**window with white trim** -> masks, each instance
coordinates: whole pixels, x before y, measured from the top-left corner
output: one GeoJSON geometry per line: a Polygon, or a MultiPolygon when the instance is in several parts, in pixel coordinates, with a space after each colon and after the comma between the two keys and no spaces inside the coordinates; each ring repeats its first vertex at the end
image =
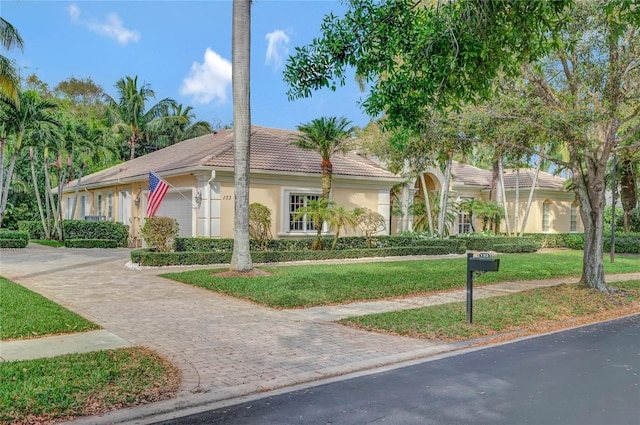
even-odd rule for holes
{"type": "Polygon", "coordinates": [[[72,214],[71,216],[72,212],[73,198],[70,196],[66,198],[65,211],[65,219],[73,219],[72,214]]]}
{"type": "Polygon", "coordinates": [[[88,213],[87,205],[88,207],[88,200],[86,195],[82,195],[81,197],[80,195],[80,206],[79,204],[80,209],[80,213],[79,218],[84,221],[86,215],[90,215],[88,213]]]}
{"type": "Polygon", "coordinates": [[[578,207],[577,202],[575,202],[571,204],[570,217],[570,232],[577,232],[577,223],[578,207]]]}
{"type": "Polygon", "coordinates": [[[102,216],[103,214],[103,197],[102,193],[98,193],[97,196],[97,208],[96,212],[98,216],[102,216]]]}
{"type": "MultiPolygon", "coordinates": [[[[471,213],[462,209],[458,210],[458,234],[472,233],[473,229],[472,222],[473,218],[471,213]]],[[[464,202],[464,200],[469,199],[471,200],[475,198],[461,198],[459,202],[464,202]]]]}
{"type": "Polygon", "coordinates": [[[551,203],[549,200],[545,200],[543,204],[542,225],[542,231],[545,232],[549,232],[550,230],[550,211],[551,203]]]}
{"type": "Polygon", "coordinates": [[[320,195],[300,193],[288,193],[288,227],[287,231],[296,233],[317,232],[317,228],[313,224],[310,217],[306,214],[296,219],[296,212],[299,208],[307,206],[309,201],[314,201],[320,198],[320,195]]]}
{"type": "Polygon", "coordinates": [[[106,217],[107,221],[113,221],[113,213],[114,195],[111,191],[107,193],[107,194],[106,217]]]}

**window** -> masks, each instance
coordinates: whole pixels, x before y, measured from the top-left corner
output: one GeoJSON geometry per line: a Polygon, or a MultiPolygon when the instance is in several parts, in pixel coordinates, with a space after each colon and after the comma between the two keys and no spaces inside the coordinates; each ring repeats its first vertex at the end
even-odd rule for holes
{"type": "Polygon", "coordinates": [[[570,232],[577,232],[577,214],[578,206],[576,202],[575,202],[571,204],[570,219],[570,232]]]}
{"type": "Polygon", "coordinates": [[[120,191],[119,194],[118,211],[118,215],[119,219],[123,224],[128,225],[130,221],[130,195],[128,191],[120,191]]]}
{"type": "MultiPolygon", "coordinates": [[[[473,219],[472,214],[462,209],[458,211],[458,234],[472,233],[473,229],[472,222],[473,219]]],[[[465,199],[473,200],[473,198],[463,198],[459,201],[464,202],[465,199]]]]}
{"type": "Polygon", "coordinates": [[[80,198],[80,213],[79,218],[84,221],[85,215],[89,215],[87,209],[87,196],[83,194],[80,198]]]}
{"type": "Polygon", "coordinates": [[[549,232],[550,230],[550,212],[551,202],[547,200],[543,204],[542,230],[544,232],[549,232]]]}
{"type": "Polygon", "coordinates": [[[66,198],[65,211],[65,219],[72,219],[73,217],[71,216],[72,212],[73,200],[71,196],[70,196],[66,198]]]}
{"type": "Polygon", "coordinates": [[[308,205],[308,202],[319,199],[321,195],[298,193],[289,193],[288,198],[288,209],[289,215],[288,226],[289,224],[288,232],[314,232],[318,230],[312,223],[310,218],[306,215],[299,218],[295,219],[296,211],[300,208],[308,205]]]}
{"type": "Polygon", "coordinates": [[[113,192],[108,192],[107,194],[107,198],[106,215],[107,221],[112,221],[113,219],[113,205],[114,197],[113,192]]]}
{"type": "Polygon", "coordinates": [[[102,216],[103,214],[103,197],[102,193],[98,193],[97,196],[97,208],[96,212],[98,216],[102,216]]]}

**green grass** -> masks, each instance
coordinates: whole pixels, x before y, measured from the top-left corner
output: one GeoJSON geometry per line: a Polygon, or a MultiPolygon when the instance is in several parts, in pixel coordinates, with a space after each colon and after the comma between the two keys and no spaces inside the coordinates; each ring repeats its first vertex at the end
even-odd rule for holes
{"type": "Polygon", "coordinates": [[[49,240],[41,240],[37,239],[35,240],[33,239],[29,241],[32,243],[36,243],[42,245],[53,247],[62,247],[64,246],[64,242],[49,240]]]}
{"type": "MultiPolygon", "coordinates": [[[[163,277],[202,287],[272,307],[281,308],[298,308],[401,296],[457,288],[466,287],[466,258],[367,263],[265,267],[261,269],[272,275],[253,277],[220,277],[218,273],[225,270],[197,270],[179,273],[166,273],[163,277]]],[[[483,275],[474,279],[476,285],[508,281],[516,281],[580,276],[582,268],[582,251],[566,251],[547,253],[523,254],[500,254],[500,271],[483,275]]],[[[638,257],[617,257],[614,263],[605,262],[605,273],[639,272],[638,257]]]]}
{"type": "Polygon", "coordinates": [[[474,301],[473,324],[466,324],[466,302],[461,302],[408,310],[342,319],[340,323],[372,331],[384,332],[415,337],[451,341],[456,341],[485,336],[507,331],[539,326],[546,321],[563,320],[606,311],[626,305],[640,298],[640,280],[611,284],[611,286],[625,290],[625,296],[609,296],[603,293],[579,287],[575,284],[543,288],[510,295],[477,300],[474,301]]]}
{"type": "Polygon", "coordinates": [[[0,369],[0,423],[47,423],[84,415],[96,414],[109,410],[161,400],[173,396],[179,385],[179,371],[152,351],[141,348],[130,348],[126,349],[109,350],[80,354],[74,354],[44,359],[3,363],[0,369]]]}
{"type": "Polygon", "coordinates": [[[86,331],[100,328],[99,326],[64,308],[42,296],[0,276],[0,340],[41,337],[48,335],[86,331]]]}

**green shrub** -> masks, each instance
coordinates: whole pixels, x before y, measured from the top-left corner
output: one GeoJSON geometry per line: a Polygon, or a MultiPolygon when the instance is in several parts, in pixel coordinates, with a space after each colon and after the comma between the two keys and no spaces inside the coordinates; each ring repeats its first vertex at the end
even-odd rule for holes
{"type": "MultiPolygon", "coordinates": [[[[374,249],[350,249],[338,251],[317,250],[295,251],[251,251],[253,263],[266,263],[292,261],[340,259],[374,257],[420,255],[441,255],[450,253],[450,247],[442,246],[417,246],[415,247],[401,247],[374,249]]],[[[228,264],[231,260],[232,252],[157,252],[147,249],[139,249],[131,252],[131,258],[132,262],[145,266],[189,265],[202,264],[228,264]]]]}
{"type": "Polygon", "coordinates": [[[249,233],[250,239],[255,241],[260,244],[261,249],[266,250],[269,242],[272,238],[271,229],[271,212],[269,208],[261,203],[251,203],[249,206],[249,233]]]}
{"type": "Polygon", "coordinates": [[[528,244],[522,243],[518,244],[496,244],[493,246],[493,250],[500,253],[530,253],[535,252],[539,249],[539,245],[535,243],[530,243],[528,244]]]}
{"type": "Polygon", "coordinates": [[[117,241],[117,246],[122,247],[128,246],[129,227],[119,222],[99,221],[71,220],[64,220],[63,223],[65,240],[82,239],[92,239],[113,240],[117,241]]]}
{"type": "MultiPolygon", "coordinates": [[[[499,251],[496,248],[497,245],[508,245],[515,246],[519,245],[528,246],[534,245],[536,249],[534,251],[540,248],[540,244],[536,241],[526,237],[508,237],[504,236],[488,237],[477,237],[459,236],[454,238],[464,243],[469,250],[476,251],[499,251]]],[[[534,252],[525,250],[520,252],[534,252]]],[[[510,251],[514,253],[519,251],[510,251]]]]}
{"type": "Polygon", "coordinates": [[[28,233],[30,239],[46,239],[43,226],[41,221],[18,221],[18,230],[23,231],[28,233]]]}
{"type": "Polygon", "coordinates": [[[119,241],[111,239],[66,239],[64,242],[64,246],[68,248],[117,248],[119,245],[119,241]]]}
{"type": "MultiPolygon", "coordinates": [[[[443,239],[423,238],[408,236],[395,236],[381,235],[374,238],[374,248],[386,248],[420,246],[434,246],[449,247],[449,253],[460,253],[460,247],[466,247],[464,240],[454,239],[443,239]]],[[[202,251],[231,252],[233,248],[233,239],[183,238],[176,238],[175,251],[202,251]]],[[[284,239],[270,240],[267,245],[268,251],[310,251],[315,238],[302,238],[300,239],[284,239]]],[[[338,239],[335,250],[356,249],[368,249],[368,243],[366,237],[342,237],[338,239]]],[[[252,252],[262,249],[259,242],[252,240],[250,243],[252,252]]],[[[323,238],[323,244],[328,251],[332,238],[323,238]]]]}
{"type": "Polygon", "coordinates": [[[2,238],[4,239],[0,239],[0,248],[23,248],[27,247],[28,241],[26,241],[22,238],[18,239],[6,239],[2,238]]]}
{"type": "Polygon", "coordinates": [[[24,248],[28,245],[29,239],[29,233],[22,231],[17,231],[4,229],[0,229],[0,248],[24,248]]]}
{"type": "Polygon", "coordinates": [[[14,239],[23,240],[28,243],[29,239],[29,235],[27,232],[21,231],[10,230],[4,229],[0,229],[0,240],[5,239],[14,239]]]}
{"type": "Polygon", "coordinates": [[[164,252],[168,251],[173,247],[175,239],[179,232],[179,226],[176,219],[168,217],[151,217],[146,219],[145,225],[143,227],[141,233],[148,247],[154,248],[160,252],[164,252]]]}
{"type": "MultiPolygon", "coordinates": [[[[615,240],[615,253],[623,253],[640,254],[640,234],[622,233],[616,233],[615,240]]],[[[605,235],[604,246],[604,252],[610,252],[611,246],[611,240],[610,235],[605,235]]]]}
{"type": "MultiPolygon", "coordinates": [[[[119,247],[125,247],[128,245],[129,227],[121,223],[105,221],[65,220],[64,220],[62,221],[65,239],[103,239],[116,240],[119,247]]],[[[46,239],[41,221],[20,221],[18,225],[19,230],[27,232],[30,239],[46,239]]]]}

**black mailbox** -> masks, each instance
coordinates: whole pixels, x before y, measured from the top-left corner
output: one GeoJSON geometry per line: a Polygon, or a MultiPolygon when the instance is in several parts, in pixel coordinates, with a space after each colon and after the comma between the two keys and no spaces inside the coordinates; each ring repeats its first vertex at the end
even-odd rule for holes
{"type": "Polygon", "coordinates": [[[470,271],[487,272],[499,271],[499,259],[482,257],[472,257],[468,259],[468,266],[470,271]]]}

